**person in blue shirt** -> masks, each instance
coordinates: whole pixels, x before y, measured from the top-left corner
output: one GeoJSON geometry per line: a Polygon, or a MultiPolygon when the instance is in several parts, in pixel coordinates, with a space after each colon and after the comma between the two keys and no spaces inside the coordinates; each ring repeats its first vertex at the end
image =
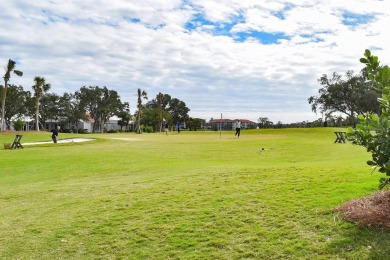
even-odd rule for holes
{"type": "Polygon", "coordinates": [[[60,126],[57,126],[53,131],[52,135],[52,139],[54,143],[57,143],[58,136],[59,134],[60,126]]]}
{"type": "Polygon", "coordinates": [[[177,122],[177,130],[179,134],[180,132],[180,126],[181,128],[180,122],[177,122]]]}

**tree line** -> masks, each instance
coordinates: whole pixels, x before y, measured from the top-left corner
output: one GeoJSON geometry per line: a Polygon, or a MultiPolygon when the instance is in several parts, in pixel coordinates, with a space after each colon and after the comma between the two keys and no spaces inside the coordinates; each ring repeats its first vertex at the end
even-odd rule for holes
{"type": "MultiPolygon", "coordinates": [[[[0,97],[2,101],[1,110],[1,130],[5,130],[10,129],[11,124],[22,121],[25,117],[35,118],[34,127],[37,131],[45,128],[45,122],[49,119],[60,121],[64,128],[70,128],[75,125],[77,131],[78,122],[82,120],[86,121],[92,119],[92,131],[94,132],[98,129],[102,130],[109,118],[116,116],[120,119],[118,123],[121,129],[128,126],[132,120],[136,120],[136,132],[140,133],[147,127],[152,128],[152,131],[160,131],[164,123],[173,125],[177,122],[187,122],[192,126],[195,119],[188,117],[189,109],[184,102],[167,94],[158,93],[156,97],[145,104],[141,103],[143,99],[148,99],[146,92],[140,89],[137,90],[138,99],[136,113],[130,114],[130,106],[128,102],[122,102],[118,92],[105,87],[93,86],[84,86],[72,93],[65,92],[62,96],[47,92],[51,89],[51,85],[47,83],[44,77],[35,77],[32,91],[26,90],[21,86],[9,84],[12,72],[21,77],[24,73],[15,69],[15,62],[10,59],[6,67],[6,72],[4,76],[4,86],[0,84],[0,97]]],[[[193,128],[200,127],[200,123],[193,128]]]]}

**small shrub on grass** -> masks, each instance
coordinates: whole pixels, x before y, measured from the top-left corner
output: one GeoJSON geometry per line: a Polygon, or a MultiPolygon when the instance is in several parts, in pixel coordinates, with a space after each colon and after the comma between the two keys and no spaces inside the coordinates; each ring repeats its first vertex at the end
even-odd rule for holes
{"type": "Polygon", "coordinates": [[[14,121],[13,122],[13,126],[16,131],[20,131],[22,130],[24,125],[25,125],[25,122],[23,120],[19,119],[18,119],[14,121]]]}
{"type": "Polygon", "coordinates": [[[153,133],[153,127],[151,126],[147,126],[144,128],[144,132],[151,133],[153,133]]]}

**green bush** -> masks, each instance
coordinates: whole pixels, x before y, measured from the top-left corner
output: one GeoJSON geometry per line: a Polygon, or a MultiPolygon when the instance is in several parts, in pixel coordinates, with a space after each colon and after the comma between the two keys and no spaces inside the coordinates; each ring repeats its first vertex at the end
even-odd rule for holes
{"type": "MultiPolygon", "coordinates": [[[[365,64],[368,74],[368,79],[372,82],[375,89],[382,92],[382,96],[379,100],[382,111],[381,115],[370,113],[358,116],[359,122],[356,126],[356,128],[349,128],[347,134],[347,138],[355,144],[365,147],[372,155],[372,159],[366,162],[380,172],[390,176],[390,69],[387,65],[383,66],[379,65],[378,56],[372,56],[370,51],[366,50],[364,54],[365,58],[361,58],[360,61],[365,64]]],[[[379,190],[390,184],[390,177],[380,179],[379,190]]]]}
{"type": "Polygon", "coordinates": [[[149,133],[153,133],[153,127],[151,126],[146,126],[144,130],[145,132],[149,133]]]}
{"type": "Polygon", "coordinates": [[[21,131],[23,128],[25,124],[26,123],[22,120],[20,119],[16,119],[18,120],[13,121],[13,126],[16,131],[21,131]]]}

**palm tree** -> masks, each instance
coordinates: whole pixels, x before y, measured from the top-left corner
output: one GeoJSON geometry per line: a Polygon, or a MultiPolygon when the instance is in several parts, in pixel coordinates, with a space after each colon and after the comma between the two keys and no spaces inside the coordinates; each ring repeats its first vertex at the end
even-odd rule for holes
{"type": "Polygon", "coordinates": [[[21,76],[23,75],[23,72],[14,69],[15,67],[16,62],[10,59],[9,60],[6,68],[6,72],[4,76],[4,80],[5,84],[4,87],[4,91],[2,103],[2,107],[1,126],[1,130],[5,130],[5,106],[6,96],[8,85],[8,81],[9,81],[11,76],[11,72],[14,72],[16,75],[21,76]]]}
{"type": "Polygon", "coordinates": [[[138,103],[137,120],[137,126],[136,131],[139,135],[141,132],[141,126],[140,126],[142,111],[142,98],[147,99],[147,93],[145,91],[141,91],[141,89],[138,89],[137,93],[138,95],[138,100],[137,105],[138,103]]]}
{"type": "Polygon", "coordinates": [[[34,87],[33,85],[32,87],[35,93],[35,97],[36,119],[36,130],[39,131],[39,102],[42,95],[42,94],[46,92],[50,89],[51,85],[47,83],[46,84],[45,78],[36,76],[34,79],[35,83],[34,87]]]}

